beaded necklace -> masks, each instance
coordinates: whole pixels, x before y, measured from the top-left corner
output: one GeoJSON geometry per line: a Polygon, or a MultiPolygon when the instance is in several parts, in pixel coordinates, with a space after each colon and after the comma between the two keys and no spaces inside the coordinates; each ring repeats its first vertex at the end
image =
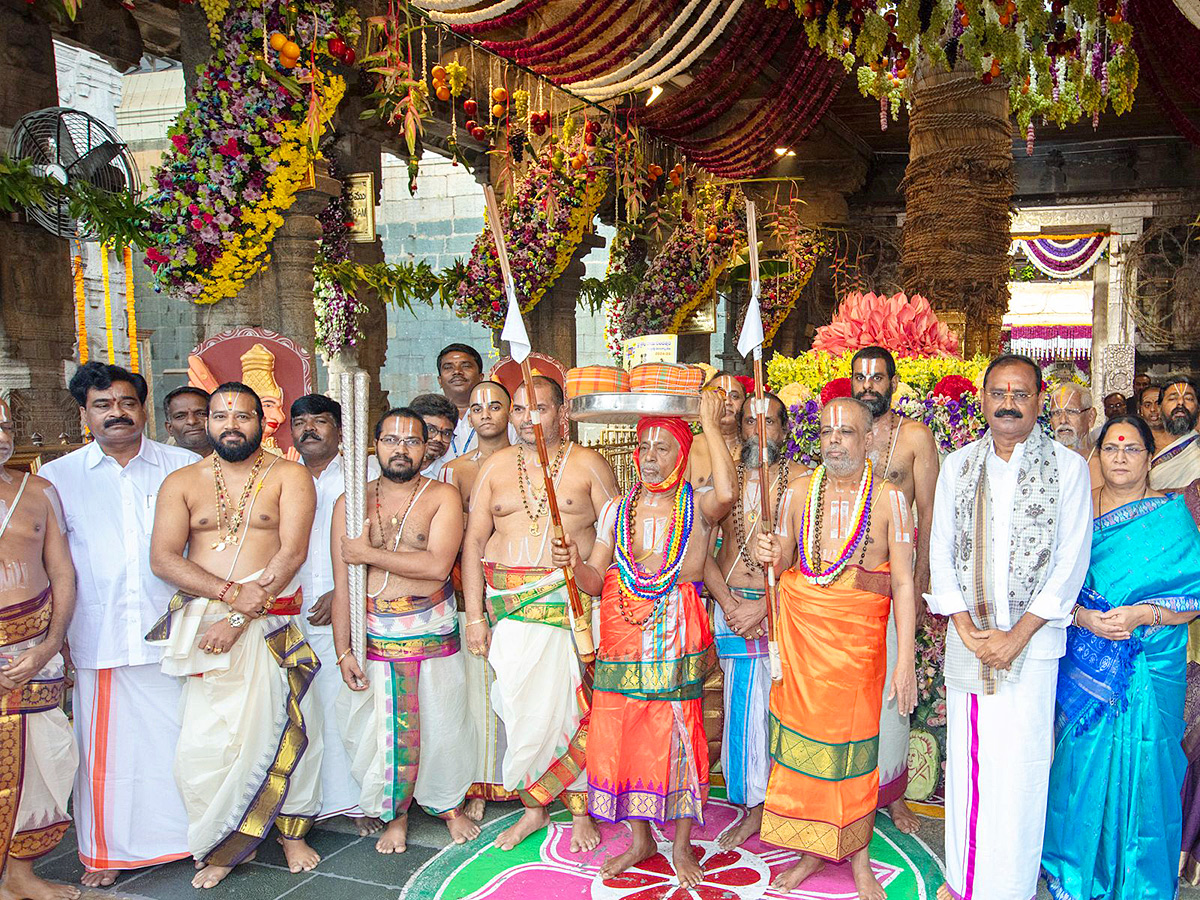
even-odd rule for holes
{"type": "MultiPolygon", "coordinates": [[[[748,521],[743,509],[744,503],[746,466],[739,461],[737,468],[737,496],[732,514],[734,525],[734,535],[739,549],[738,554],[750,572],[763,573],[763,566],[747,553],[748,541],[746,532],[753,529],[761,517],[761,508],[752,523],[748,521]]],[[[783,502],[789,480],[790,468],[786,456],[782,461],[780,470],[772,487],[778,486],[773,523],[778,524],[780,520],[783,502]]]]}
{"type": "Polygon", "coordinates": [[[217,511],[217,534],[218,540],[211,545],[211,549],[218,552],[224,551],[227,547],[238,543],[238,534],[243,523],[247,502],[256,479],[264,461],[264,455],[261,450],[252,467],[233,512],[229,510],[229,495],[219,457],[214,454],[212,463],[217,511]]]}
{"type": "Polygon", "coordinates": [[[662,619],[665,614],[668,600],[677,583],[693,523],[693,491],[690,483],[684,482],[676,494],[674,509],[664,545],[661,565],[657,571],[649,572],[637,561],[634,546],[636,531],[636,509],[642,486],[639,481],[623,498],[617,508],[615,531],[615,564],[618,571],[620,586],[617,599],[620,614],[626,622],[643,630],[662,619]],[[629,611],[627,599],[652,600],[651,610],[641,619],[635,619],[629,611]]]}
{"type": "Polygon", "coordinates": [[[871,462],[867,459],[854,504],[856,521],[847,538],[836,561],[824,569],[820,548],[823,524],[825,489],[828,482],[825,464],[821,465],[813,474],[801,517],[798,546],[798,567],[806,580],[813,584],[828,585],[840,574],[861,543],[865,554],[865,538],[870,526],[871,503],[874,485],[871,462]]]}
{"type": "MultiPolygon", "coordinates": [[[[518,482],[524,510],[530,521],[529,529],[532,536],[540,536],[540,520],[546,515],[549,502],[549,493],[543,486],[543,493],[539,497],[527,472],[523,446],[518,443],[517,453],[518,482]],[[531,509],[529,495],[538,503],[536,509],[531,509]],[[528,492],[525,485],[528,484],[528,492]]],[[[560,441],[558,449],[550,467],[550,481],[557,482],[567,447],[568,441],[560,441]]]]}

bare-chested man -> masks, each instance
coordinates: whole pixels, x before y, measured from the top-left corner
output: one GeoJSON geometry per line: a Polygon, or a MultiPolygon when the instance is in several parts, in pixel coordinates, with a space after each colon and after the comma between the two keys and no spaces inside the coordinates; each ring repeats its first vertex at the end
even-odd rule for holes
{"type": "Polygon", "coordinates": [[[188,843],[199,870],[192,882],[198,889],[215,887],[237,865],[250,859],[274,822],[291,872],[311,871],[320,858],[304,839],[320,806],[321,718],[314,682],[319,663],[295,622],[304,602],[297,575],[306,557],[316,504],[314,481],[303,466],[262,450],[263,410],[258,396],[246,385],[232,381],[216,388],[209,401],[208,432],[216,453],[167,477],[160,492],[151,547],[151,565],[155,573],[178,589],[165,614],[146,639],[164,648],[163,673],[184,678],[182,725],[175,770],[189,816],[188,843]]]}
{"type": "Polygon", "coordinates": [[[1079,453],[1088,464],[1090,483],[1094,489],[1103,485],[1103,478],[1100,468],[1100,460],[1092,434],[1096,416],[1091,393],[1086,387],[1075,382],[1068,382],[1056,386],[1051,391],[1049,399],[1049,418],[1055,440],[1079,453]]]}
{"type": "Polygon", "coordinates": [[[713,391],[701,394],[701,424],[713,464],[710,487],[694,490],[684,477],[694,436],[679,418],[644,418],[638,423],[636,461],[639,479],[626,496],[607,505],[592,551],[581,565],[577,545],[569,538],[555,552],[555,562],[575,566],[581,588],[593,594],[602,592],[597,660],[587,758],[589,809],[595,817],[611,822],[629,821],[633,837],[631,849],[603,863],[600,878],[610,878],[653,855],[657,849],[648,820],[675,823],[672,860],[680,887],[685,891],[699,884],[703,875],[690,837],[694,823],[702,824],[709,783],[708,754],[701,699],[704,680],[716,664],[708,613],[695,585],[703,578],[712,532],[731,509],[735,498],[735,470],[721,433],[722,401],[713,391]]]}
{"type": "MultiPolygon", "coordinates": [[[[747,391],[741,379],[729,373],[722,372],[712,377],[703,387],[703,392],[713,392],[723,401],[720,420],[720,431],[723,442],[730,456],[735,460],[740,456],[743,440],[739,425],[741,408],[747,397],[747,391]]],[[[696,489],[710,484],[712,466],[711,457],[706,440],[695,444],[689,463],[687,479],[696,489]]]]}
{"type": "MultiPolygon", "coordinates": [[[[885,698],[889,606],[894,607],[899,653],[886,700],[896,699],[900,715],[908,716],[916,702],[914,659],[915,601],[912,573],[913,535],[908,500],[894,484],[883,482],[867,464],[872,441],[873,412],[859,400],[842,398],[831,401],[821,412],[820,433],[823,465],[794,482],[789,531],[798,537],[797,562],[780,576],[777,632],[784,678],[771,689],[771,743],[774,760],[760,831],[762,841],[802,852],[800,860],[777,877],[773,885],[784,892],[794,889],[829,861],[849,860],[860,900],[885,900],[886,893],[872,872],[869,851],[879,792],[879,770],[872,746],[878,738],[881,703],[885,698]]],[[[759,534],[758,560],[777,566],[785,559],[783,545],[797,542],[759,534]]]]}
{"type": "MultiPolygon", "coordinates": [[[[914,574],[917,596],[922,596],[929,588],[929,560],[928,533],[932,519],[934,493],[939,472],[939,458],[933,433],[924,423],[903,417],[891,408],[893,394],[899,383],[893,358],[890,352],[880,347],[866,347],[856,353],[851,362],[852,396],[867,406],[873,417],[873,439],[869,454],[880,482],[894,486],[909,503],[909,507],[892,511],[898,517],[910,516],[905,525],[914,533],[915,551],[914,574]],[[916,508],[916,525],[911,521],[912,505],[916,508]]],[[[886,807],[896,826],[904,833],[917,833],[920,821],[909,808],[904,797],[907,786],[910,727],[908,715],[899,713],[893,699],[884,703],[881,715],[879,741],[880,808],[886,807]]],[[[888,627],[888,663],[887,678],[890,683],[898,659],[896,626],[894,620],[888,627]]],[[[883,501],[881,494],[874,502],[876,507],[883,501]]],[[[924,605],[918,603],[918,619],[924,605]]]]}
{"type": "Polygon", "coordinates": [[[335,556],[333,618],[335,650],[344,682],[354,693],[339,700],[341,729],[355,779],[362,788],[358,803],[365,813],[387,823],[375,846],[380,854],[404,853],[407,846],[408,811],[414,798],[429,813],[446,821],[452,841],[461,844],[479,835],[478,826],[463,814],[464,799],[475,771],[475,737],[467,706],[465,670],[450,572],[463,537],[463,513],[456,489],[420,475],[429,432],[421,416],[409,408],[394,408],[383,415],[375,429],[376,454],[382,475],[367,485],[366,504],[369,513],[359,538],[347,537],[345,497],[336,502],[331,540],[335,556]],[[351,652],[349,565],[366,565],[366,663],[363,667],[351,652]]]}
{"type": "Polygon", "coordinates": [[[75,602],[75,572],[70,556],[63,511],[51,482],[5,466],[14,452],[15,429],[8,403],[0,397],[0,734],[4,735],[5,752],[0,757],[0,879],[0,900],[74,900],[81,895],[76,887],[48,882],[34,875],[32,861],[56,848],[70,825],[67,806],[79,758],[71,726],[60,706],[65,684],[64,662],[60,652],[75,602]]]}
{"type": "MultiPolygon", "coordinates": [[[[754,543],[761,521],[760,454],[753,397],[743,403],[740,419],[743,446],[737,466],[735,505],[720,523],[723,538],[717,555],[706,564],[704,583],[717,605],[713,612],[715,645],[724,674],[724,722],[721,761],[729,801],[747,808],[747,815],[718,839],[724,849],[742,844],[759,830],[771,763],[768,741],[770,677],[766,631],[766,604],[763,567],[757,561],[754,543]]],[[[775,394],[766,394],[767,408],[764,416],[768,459],[769,500],[775,532],[787,541],[793,477],[808,470],[801,466],[793,467],[786,458],[787,409],[775,394]]]]}
{"type": "MultiPolygon", "coordinates": [[[[517,794],[504,788],[501,768],[506,746],[504,727],[492,705],[491,696],[495,675],[485,657],[467,653],[465,659],[469,710],[478,738],[478,758],[474,782],[468,791],[467,816],[478,823],[482,819],[487,801],[517,800],[517,794]]],[[[440,479],[458,488],[462,498],[465,525],[471,495],[477,475],[484,462],[497,451],[509,447],[509,421],[511,410],[511,396],[501,383],[493,381],[481,381],[471,390],[466,419],[476,442],[476,448],[453,460],[441,471],[440,479]]],[[[459,608],[460,627],[465,631],[467,620],[466,608],[463,600],[461,563],[456,561],[452,577],[459,608]]]]}
{"type": "MultiPolygon", "coordinates": [[[[560,795],[573,815],[571,851],[590,851],[599,844],[599,832],[587,813],[585,753],[589,708],[583,670],[575,653],[565,576],[552,560],[552,528],[543,473],[536,450],[532,411],[541,421],[564,529],[583,553],[590,553],[596,538],[596,524],[606,503],[617,494],[616,480],[608,463],[596,452],[561,439],[567,413],[560,384],[535,375],[531,402],[523,384],[514,394],[512,416],[519,443],[497,452],[484,463],[475,483],[462,555],[468,650],[487,657],[496,675],[492,701],[505,727],[507,742],[502,768],[505,790],[517,790],[527,810],[518,822],[498,835],[496,845],[509,850],[550,821],[547,806],[560,795]],[[487,614],[483,611],[486,586],[487,614]]],[[[589,599],[583,598],[587,616],[591,616],[589,599]]]]}

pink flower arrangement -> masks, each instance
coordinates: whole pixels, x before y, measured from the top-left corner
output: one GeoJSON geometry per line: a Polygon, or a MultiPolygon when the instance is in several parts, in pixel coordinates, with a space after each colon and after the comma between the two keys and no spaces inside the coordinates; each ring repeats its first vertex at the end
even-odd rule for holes
{"type": "Polygon", "coordinates": [[[844,299],[830,324],[819,328],[813,342],[813,349],[826,351],[832,355],[839,355],[868,346],[881,346],[900,356],[930,357],[939,356],[957,356],[959,352],[958,340],[945,324],[939,321],[928,301],[919,294],[910,298],[901,292],[891,296],[854,292],[844,299]]]}

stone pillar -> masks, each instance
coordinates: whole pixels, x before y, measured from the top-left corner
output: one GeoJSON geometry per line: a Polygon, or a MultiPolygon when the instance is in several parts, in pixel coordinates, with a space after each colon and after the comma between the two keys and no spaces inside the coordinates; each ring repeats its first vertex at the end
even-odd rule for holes
{"type": "MultiPolygon", "coordinates": [[[[18,444],[28,444],[35,431],[46,443],[57,443],[60,434],[80,440],[79,412],[66,390],[66,378],[73,369],[75,335],[72,274],[68,242],[33,224],[25,224],[23,214],[0,218],[0,386],[14,407],[18,444]]],[[[55,63],[50,29],[46,22],[32,14],[24,0],[0,0],[0,146],[6,146],[11,127],[26,112],[58,105],[55,63]]]]}
{"type": "Polygon", "coordinates": [[[901,189],[907,199],[902,241],[901,279],[909,295],[919,293],[928,298],[942,320],[960,334],[964,355],[996,353],[1001,322],[1008,305],[1008,251],[1010,244],[1010,204],[1013,192],[1012,127],[1008,117],[1007,83],[1001,79],[985,86],[975,74],[960,68],[950,72],[939,69],[919,71],[914,81],[909,133],[910,157],[901,189]]]}

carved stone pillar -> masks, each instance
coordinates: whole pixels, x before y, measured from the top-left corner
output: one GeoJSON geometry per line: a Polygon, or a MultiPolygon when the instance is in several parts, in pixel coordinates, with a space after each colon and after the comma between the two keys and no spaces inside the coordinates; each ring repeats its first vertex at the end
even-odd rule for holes
{"type": "MultiPolygon", "coordinates": [[[[27,444],[35,431],[48,443],[57,443],[60,433],[78,441],[81,432],[78,411],[66,390],[66,376],[70,374],[75,353],[73,286],[68,242],[17,216],[0,218],[0,387],[14,407],[18,443],[27,444]]],[[[50,29],[45,22],[32,14],[24,0],[0,0],[0,146],[6,145],[10,129],[24,113],[58,105],[54,55],[50,29]]]]}
{"type": "Polygon", "coordinates": [[[920,293],[929,299],[941,319],[961,336],[964,355],[996,353],[1001,320],[1008,307],[1008,251],[1010,244],[1010,205],[1013,190],[1012,127],[1008,117],[1007,83],[1000,79],[985,86],[973,72],[932,70],[918,72],[914,82],[910,129],[910,158],[901,188],[906,198],[906,219],[903,227],[901,277],[908,294],[920,293]]]}

